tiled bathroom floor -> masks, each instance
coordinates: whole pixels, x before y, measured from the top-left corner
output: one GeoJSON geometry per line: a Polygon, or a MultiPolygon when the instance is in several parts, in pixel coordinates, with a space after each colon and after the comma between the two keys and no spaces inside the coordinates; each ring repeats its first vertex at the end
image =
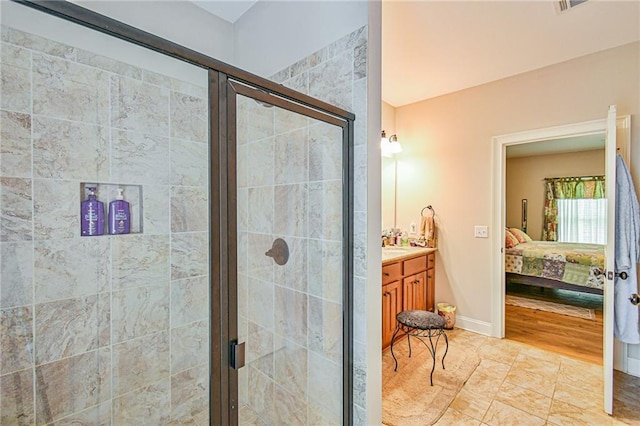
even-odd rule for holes
{"type": "Polygon", "coordinates": [[[510,340],[491,338],[462,330],[456,329],[448,332],[449,336],[474,347],[481,358],[481,362],[437,424],[442,425],[567,425],[640,425],[640,416],[635,408],[640,406],[640,379],[622,374],[616,374],[614,417],[608,416],[601,410],[603,382],[601,366],[567,357],[510,340]]]}
{"type": "MultiPolygon", "coordinates": [[[[454,330],[458,338],[468,336],[469,344],[477,345],[481,363],[462,389],[438,424],[447,425],[458,423],[468,425],[475,424],[498,425],[510,424],[553,425],[585,425],[640,424],[638,416],[627,417],[628,410],[619,410],[624,405],[616,400],[614,418],[601,412],[603,383],[601,366],[563,356],[509,340],[485,337],[461,330],[454,330]]],[[[640,403],[640,395],[636,394],[636,403],[640,403]]],[[[616,382],[622,381],[616,375],[616,382]]],[[[619,388],[615,395],[621,394],[619,388]]]]}

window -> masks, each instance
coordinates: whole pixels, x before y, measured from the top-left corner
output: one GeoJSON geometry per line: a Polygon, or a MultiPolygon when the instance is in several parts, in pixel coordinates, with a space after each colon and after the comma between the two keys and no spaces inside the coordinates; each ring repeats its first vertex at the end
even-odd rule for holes
{"type": "Polygon", "coordinates": [[[558,242],[588,243],[606,244],[607,222],[607,205],[605,197],[595,199],[557,199],[558,217],[558,242]]]}

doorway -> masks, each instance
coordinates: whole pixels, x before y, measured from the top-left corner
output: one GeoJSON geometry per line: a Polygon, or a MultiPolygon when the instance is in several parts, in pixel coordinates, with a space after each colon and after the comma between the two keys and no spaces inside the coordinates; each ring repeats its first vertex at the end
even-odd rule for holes
{"type": "MultiPolygon", "coordinates": [[[[494,179],[494,229],[504,229],[505,221],[504,195],[505,191],[505,155],[507,146],[527,143],[552,138],[565,137],[606,132],[606,165],[605,169],[606,183],[606,191],[609,201],[607,205],[607,218],[614,217],[615,211],[615,178],[614,178],[616,151],[625,156],[629,151],[630,141],[629,127],[630,121],[629,117],[616,117],[616,106],[611,106],[606,119],[513,134],[494,137],[494,157],[496,165],[494,179]]],[[[611,415],[613,408],[613,376],[614,354],[613,323],[613,272],[605,278],[611,282],[604,286],[603,368],[604,378],[604,410],[611,415]]],[[[496,303],[493,308],[494,336],[505,337],[504,311],[505,277],[503,272],[505,259],[504,250],[505,232],[494,235],[494,246],[500,253],[493,266],[494,276],[493,299],[496,303]]],[[[613,252],[614,230],[613,222],[609,219],[607,229],[607,245],[605,251],[605,264],[607,270],[614,271],[613,252]]]]}
{"type": "MultiPolygon", "coordinates": [[[[585,186],[602,188],[605,169],[605,143],[604,132],[590,135],[538,141],[506,147],[505,206],[506,210],[505,233],[505,270],[506,274],[505,338],[517,341],[601,365],[602,357],[603,297],[604,276],[600,271],[604,270],[604,251],[600,245],[606,241],[606,200],[602,198],[554,200],[558,207],[557,243],[536,243],[544,240],[543,230],[548,228],[543,222],[548,185],[562,189],[585,186]],[[564,259],[570,261],[574,254],[584,253],[584,249],[598,254],[593,267],[586,265],[580,279],[567,274],[564,259]],[[528,243],[514,240],[511,236],[530,236],[534,242],[528,243]],[[577,225],[572,228],[568,227],[569,222],[577,225]],[[542,269],[538,269],[538,263],[542,263],[542,269]]],[[[601,190],[593,194],[600,197],[605,194],[601,190]]]]}

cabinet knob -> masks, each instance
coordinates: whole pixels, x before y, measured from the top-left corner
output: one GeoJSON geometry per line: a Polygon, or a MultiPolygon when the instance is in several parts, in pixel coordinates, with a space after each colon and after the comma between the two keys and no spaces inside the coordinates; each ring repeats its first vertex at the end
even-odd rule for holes
{"type": "Polygon", "coordinates": [[[386,297],[390,295],[390,292],[384,292],[383,296],[386,297]]]}
{"type": "Polygon", "coordinates": [[[390,273],[386,272],[382,274],[386,275],[384,276],[390,276],[390,273]]]}

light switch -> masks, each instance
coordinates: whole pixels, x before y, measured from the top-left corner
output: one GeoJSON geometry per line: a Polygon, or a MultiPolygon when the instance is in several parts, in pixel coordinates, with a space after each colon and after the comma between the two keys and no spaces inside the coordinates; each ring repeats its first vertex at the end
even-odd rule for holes
{"type": "Polygon", "coordinates": [[[486,226],[475,226],[474,229],[474,237],[477,238],[488,238],[488,227],[486,226]]]}

